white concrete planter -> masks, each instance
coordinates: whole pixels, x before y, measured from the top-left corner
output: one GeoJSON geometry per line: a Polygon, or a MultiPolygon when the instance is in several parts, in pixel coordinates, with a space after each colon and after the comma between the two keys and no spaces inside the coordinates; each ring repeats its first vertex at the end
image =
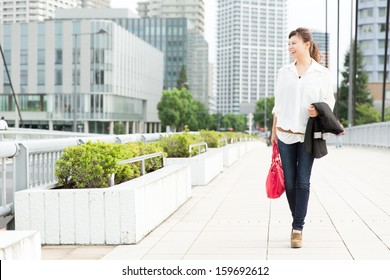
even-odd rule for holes
{"type": "Polygon", "coordinates": [[[41,260],[41,245],[39,232],[35,231],[0,231],[0,260],[41,260]]]}
{"type": "Polygon", "coordinates": [[[189,167],[181,165],[172,165],[140,177],[110,188],[94,189],[48,189],[44,190],[30,189],[15,193],[15,227],[19,230],[29,229],[40,231],[42,244],[133,244],[138,242],[179,208],[191,195],[191,176],[189,167]]]}
{"type": "Polygon", "coordinates": [[[223,149],[219,148],[210,148],[207,152],[190,158],[166,158],[166,165],[179,164],[185,164],[191,167],[191,181],[193,186],[202,185],[206,185],[212,180],[219,174],[223,171],[223,149]]]}
{"type": "Polygon", "coordinates": [[[238,160],[239,156],[239,152],[240,152],[238,143],[234,144],[229,144],[223,147],[223,163],[224,167],[228,167],[238,160]]]}
{"type": "Polygon", "coordinates": [[[240,142],[238,143],[239,147],[239,157],[241,157],[247,153],[249,149],[248,148],[249,145],[247,144],[250,142],[240,142]]]}

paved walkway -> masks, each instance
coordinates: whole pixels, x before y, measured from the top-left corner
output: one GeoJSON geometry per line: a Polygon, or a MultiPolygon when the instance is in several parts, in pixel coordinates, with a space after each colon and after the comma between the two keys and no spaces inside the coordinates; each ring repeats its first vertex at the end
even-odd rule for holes
{"type": "Polygon", "coordinates": [[[276,200],[266,199],[264,183],[269,167],[272,149],[262,144],[257,149],[243,157],[206,186],[193,188],[193,197],[167,220],[136,245],[106,246],[43,246],[42,251],[42,259],[103,259],[107,260],[128,259],[153,259],[157,260],[170,259],[232,259],[287,260],[291,259],[348,260],[390,259],[390,150],[347,147],[337,149],[331,145],[328,156],[315,161],[312,176],[312,186],[307,219],[303,237],[303,249],[293,249],[289,248],[289,237],[291,229],[291,220],[285,195],[276,200]]]}

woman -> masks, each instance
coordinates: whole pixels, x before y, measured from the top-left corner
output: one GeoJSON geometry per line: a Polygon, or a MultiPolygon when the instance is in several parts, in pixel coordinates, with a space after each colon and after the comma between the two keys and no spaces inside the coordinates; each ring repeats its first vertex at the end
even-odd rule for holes
{"type": "Polygon", "coordinates": [[[302,247],[302,232],[307,211],[310,189],[310,178],[314,158],[312,154],[306,152],[304,148],[304,135],[309,117],[316,117],[318,114],[312,103],[319,102],[326,102],[332,110],[335,102],[330,73],[327,68],[320,65],[318,47],[307,28],[299,28],[289,33],[288,49],[294,60],[294,62],[281,68],[278,74],[275,89],[275,105],[273,111],[274,117],[272,130],[271,143],[278,143],[284,173],[286,194],[293,219],[291,237],[291,248],[298,248],[302,247]]]}

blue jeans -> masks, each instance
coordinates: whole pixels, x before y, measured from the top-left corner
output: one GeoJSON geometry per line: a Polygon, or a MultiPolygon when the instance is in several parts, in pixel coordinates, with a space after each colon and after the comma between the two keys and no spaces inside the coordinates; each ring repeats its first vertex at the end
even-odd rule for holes
{"type": "Polygon", "coordinates": [[[302,231],[307,211],[310,191],[310,177],[314,159],[313,155],[306,152],[303,143],[286,144],[279,140],[278,141],[278,145],[280,153],[284,175],[286,194],[293,219],[292,228],[302,231]]]}

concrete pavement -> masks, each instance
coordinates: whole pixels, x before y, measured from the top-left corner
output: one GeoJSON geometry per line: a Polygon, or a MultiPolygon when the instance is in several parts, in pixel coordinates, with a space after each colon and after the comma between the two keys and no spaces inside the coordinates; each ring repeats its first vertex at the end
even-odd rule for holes
{"type": "Polygon", "coordinates": [[[325,157],[315,161],[312,176],[311,194],[305,228],[303,234],[303,249],[292,249],[288,246],[291,227],[291,219],[285,195],[275,200],[267,199],[265,192],[265,180],[271,160],[271,148],[261,143],[257,149],[247,154],[213,180],[209,185],[193,188],[193,197],[168,219],[136,245],[104,246],[42,246],[42,259],[102,259],[106,260],[147,259],[163,260],[168,259],[212,259],[288,260],[292,259],[303,260],[349,260],[390,259],[390,150],[355,147],[345,147],[338,149],[329,145],[329,154],[325,157]]]}

